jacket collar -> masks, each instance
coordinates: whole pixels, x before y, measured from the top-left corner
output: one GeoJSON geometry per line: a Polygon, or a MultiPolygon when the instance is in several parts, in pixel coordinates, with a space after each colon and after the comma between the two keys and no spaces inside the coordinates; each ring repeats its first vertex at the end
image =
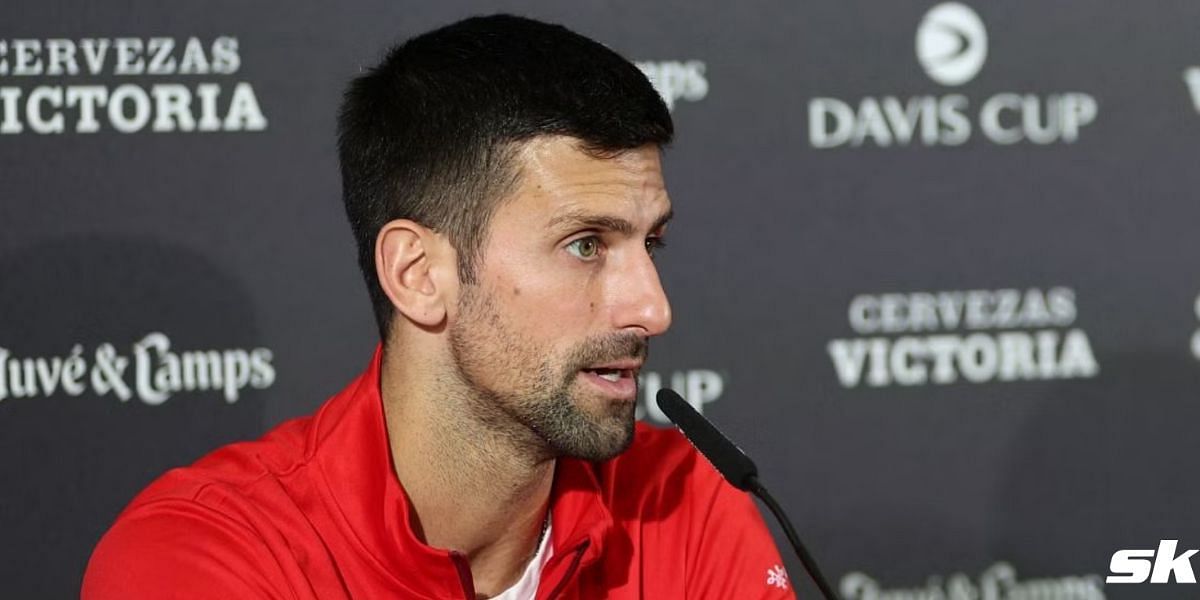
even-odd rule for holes
{"type": "MultiPolygon", "coordinates": [[[[381,348],[377,347],[368,369],[322,407],[314,419],[306,449],[323,480],[324,493],[332,512],[369,560],[399,587],[414,593],[453,597],[463,594],[460,581],[461,557],[456,564],[455,553],[425,545],[410,528],[410,505],[393,467],[384,418],[380,388],[381,348]]],[[[581,551],[579,566],[585,566],[601,556],[606,540],[613,528],[613,518],[606,504],[594,463],[564,457],[557,461],[551,501],[553,563],[581,551]]],[[[548,582],[544,573],[541,587],[558,582],[548,582]]]]}

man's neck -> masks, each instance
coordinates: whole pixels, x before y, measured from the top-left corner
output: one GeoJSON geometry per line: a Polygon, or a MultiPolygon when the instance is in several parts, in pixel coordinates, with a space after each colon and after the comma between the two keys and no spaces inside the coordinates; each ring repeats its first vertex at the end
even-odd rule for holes
{"type": "Polygon", "coordinates": [[[468,559],[477,593],[489,598],[516,582],[536,550],[546,518],[555,465],[554,458],[531,446],[532,441],[477,419],[469,404],[480,399],[465,397],[461,386],[442,380],[421,380],[422,374],[413,373],[411,360],[405,366],[385,358],[380,379],[390,448],[396,473],[411,503],[412,527],[417,536],[430,546],[457,551],[468,559]]]}

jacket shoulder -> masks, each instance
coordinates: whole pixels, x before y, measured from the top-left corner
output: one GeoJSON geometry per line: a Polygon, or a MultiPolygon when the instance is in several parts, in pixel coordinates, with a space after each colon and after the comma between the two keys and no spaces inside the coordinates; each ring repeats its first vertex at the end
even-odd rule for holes
{"type": "Polygon", "coordinates": [[[292,510],[281,480],[304,464],[305,437],[311,419],[304,417],[283,423],[255,441],[233,443],[209,453],[191,465],[167,471],[137,495],[121,513],[93,551],[84,577],[83,598],[98,599],[134,597],[182,589],[193,590],[198,598],[258,598],[261,591],[286,589],[285,579],[278,566],[286,547],[281,538],[292,510]]]}
{"type": "Polygon", "coordinates": [[[188,466],[174,468],[164,473],[138,494],[122,512],[122,516],[139,507],[165,500],[177,500],[202,502],[216,490],[234,494],[249,494],[261,480],[293,472],[306,461],[305,440],[312,417],[302,417],[284,422],[254,441],[235,442],[212,451],[188,466]]]}

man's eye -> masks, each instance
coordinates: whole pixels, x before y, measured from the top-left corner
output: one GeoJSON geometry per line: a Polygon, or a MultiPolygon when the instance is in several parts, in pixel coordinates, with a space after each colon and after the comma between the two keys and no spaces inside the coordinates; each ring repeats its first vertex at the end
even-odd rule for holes
{"type": "Polygon", "coordinates": [[[651,257],[655,256],[656,252],[666,247],[666,241],[661,237],[650,237],[646,239],[645,244],[647,252],[651,257]]]}
{"type": "Polygon", "coordinates": [[[568,252],[580,259],[590,259],[594,258],[599,254],[600,246],[599,240],[594,236],[588,236],[574,241],[567,245],[568,252]]]}

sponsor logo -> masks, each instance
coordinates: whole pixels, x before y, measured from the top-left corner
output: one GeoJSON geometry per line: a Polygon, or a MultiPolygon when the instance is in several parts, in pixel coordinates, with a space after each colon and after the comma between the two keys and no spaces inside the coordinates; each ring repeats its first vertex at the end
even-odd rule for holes
{"type": "Polygon", "coordinates": [[[669,109],[673,111],[677,101],[698,102],[708,95],[709,85],[705,74],[706,65],[703,61],[695,60],[680,61],[672,60],[670,61],[639,61],[635,64],[646,76],[661,96],[669,109]]]}
{"type": "Polygon", "coordinates": [[[788,589],[789,585],[788,577],[785,568],[777,564],[767,570],[766,579],[766,584],[784,590],[788,589]]]}
{"type": "MultiPolygon", "coordinates": [[[[1200,329],[1198,329],[1193,335],[1191,341],[1191,349],[1194,357],[1198,360],[1200,360],[1200,329]]],[[[1200,320],[1200,295],[1198,295],[1194,304],[1194,310],[1197,320],[1200,320]]]]}
{"type": "Polygon", "coordinates": [[[102,343],[88,356],[82,344],[75,344],[66,355],[46,357],[15,357],[8,349],[0,347],[0,400],[50,398],[58,394],[77,397],[89,391],[98,396],[112,395],[123,402],[136,398],[148,405],[160,405],[180,392],[220,392],[228,403],[236,402],[245,388],[266,389],[274,383],[276,375],[272,362],[273,354],[269,348],[173,351],[171,341],[164,333],[154,332],[133,343],[128,354],[120,354],[114,344],[102,343]]]}
{"type": "Polygon", "coordinates": [[[220,36],[212,38],[136,37],[100,38],[0,39],[0,134],[44,134],[93,133],[105,130],[127,133],[262,131],[268,124],[251,83],[234,79],[242,64],[238,37],[220,36]]]}
{"type": "Polygon", "coordinates": [[[987,55],[987,36],[984,24],[975,11],[965,5],[953,1],[936,6],[927,13],[918,26],[916,38],[916,51],[919,62],[929,77],[939,84],[950,86],[961,85],[971,80],[983,66],[987,55]]]}
{"type": "Polygon", "coordinates": [[[637,418],[646,419],[661,424],[670,424],[669,420],[658,407],[656,400],[657,392],[665,386],[677,391],[698,411],[703,413],[705,405],[719,399],[726,388],[724,376],[716,371],[705,369],[678,370],[668,374],[651,371],[640,372],[638,379],[641,398],[637,410],[637,418]]]}
{"type": "Polygon", "coordinates": [[[1015,568],[1004,562],[999,562],[984,570],[976,580],[964,573],[956,573],[946,577],[930,576],[925,585],[909,588],[884,588],[878,581],[863,573],[851,572],[842,577],[840,584],[841,597],[847,600],[1104,600],[1103,583],[1099,576],[1093,574],[1020,580],[1015,568]]]}
{"type": "Polygon", "coordinates": [[[1191,97],[1195,110],[1200,114],[1200,67],[1190,67],[1184,71],[1183,78],[1191,97]]]}
{"type": "MultiPolygon", "coordinates": [[[[820,97],[810,99],[808,109],[809,143],[817,149],[871,145],[882,147],[925,146],[956,146],[968,143],[977,129],[992,144],[1007,145],[1025,142],[1039,145],[1077,142],[1082,129],[1097,119],[1099,105],[1094,97],[1083,92],[1067,91],[1047,94],[1007,92],[994,93],[979,102],[962,93],[917,95],[909,97],[891,95],[869,96],[854,100],[820,97]]],[[[933,82],[946,86],[959,86],[971,81],[982,69],[989,52],[989,41],[983,21],[973,9],[961,3],[947,2],[935,6],[927,12],[917,27],[916,52],[918,62],[933,82]]]]}
{"type": "Polygon", "coordinates": [[[826,346],[840,384],[849,389],[865,384],[872,387],[1005,381],[1089,378],[1098,374],[1099,368],[1086,332],[1073,326],[1077,313],[1075,291],[1065,287],[1047,288],[865,294],[854,297],[847,307],[850,327],[862,337],[831,340],[826,346]]]}
{"type": "Polygon", "coordinates": [[[1177,554],[1178,540],[1161,540],[1157,549],[1123,549],[1114,553],[1110,562],[1110,574],[1106,579],[1106,583],[1145,583],[1148,579],[1150,583],[1169,583],[1173,577],[1176,583],[1196,583],[1196,579],[1191,563],[1191,557],[1200,551],[1194,548],[1177,554]]]}

